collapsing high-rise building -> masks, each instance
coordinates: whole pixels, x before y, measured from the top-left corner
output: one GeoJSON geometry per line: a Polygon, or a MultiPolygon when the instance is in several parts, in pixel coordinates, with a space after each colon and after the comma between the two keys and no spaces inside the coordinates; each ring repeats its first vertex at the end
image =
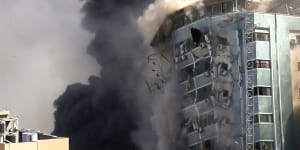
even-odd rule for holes
{"type": "Polygon", "coordinates": [[[300,130],[297,124],[300,119],[300,75],[300,19],[297,15],[299,10],[299,1],[269,1],[268,7],[253,0],[213,0],[204,2],[205,6],[190,5],[168,16],[150,44],[164,56],[173,56],[174,68],[178,74],[179,86],[182,96],[181,100],[182,128],[187,146],[192,150],[230,149],[259,150],[295,150],[300,138],[300,130]]]}

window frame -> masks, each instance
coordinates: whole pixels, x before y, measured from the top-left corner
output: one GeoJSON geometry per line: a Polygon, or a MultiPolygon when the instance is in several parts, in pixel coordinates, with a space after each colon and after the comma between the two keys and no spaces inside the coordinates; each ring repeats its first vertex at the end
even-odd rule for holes
{"type": "Polygon", "coordinates": [[[271,113],[257,113],[259,114],[255,114],[253,118],[252,116],[253,120],[253,123],[256,124],[270,124],[274,123],[274,121],[273,114],[271,113]],[[267,118],[263,118],[267,120],[262,120],[262,116],[266,117],[267,118]]]}
{"type": "Polygon", "coordinates": [[[271,60],[256,59],[254,60],[248,61],[247,64],[247,68],[248,70],[257,69],[270,69],[272,68],[271,61],[271,60]]]}
{"type": "Polygon", "coordinates": [[[253,96],[272,96],[272,87],[257,86],[256,85],[253,89],[253,94],[252,92],[253,96]],[[268,94],[263,94],[263,93],[267,93],[268,94]],[[266,90],[268,91],[263,91],[266,90]]]}
{"type": "Polygon", "coordinates": [[[259,142],[255,142],[254,146],[256,150],[274,150],[274,141],[257,141],[259,142]],[[264,149],[262,146],[263,143],[268,143],[270,147],[269,149],[264,149]]]}
{"type": "Polygon", "coordinates": [[[255,31],[253,35],[253,40],[256,41],[264,41],[269,42],[270,40],[270,34],[269,29],[255,29],[255,31]]]}

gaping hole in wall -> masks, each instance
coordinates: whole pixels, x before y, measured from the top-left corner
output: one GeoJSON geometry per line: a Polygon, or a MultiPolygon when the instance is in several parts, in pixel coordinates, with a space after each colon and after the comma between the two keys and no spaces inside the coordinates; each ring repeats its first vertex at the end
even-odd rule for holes
{"type": "Polygon", "coordinates": [[[271,91],[271,87],[254,87],[254,91],[253,95],[256,96],[271,96],[272,95],[271,91]]]}
{"type": "Polygon", "coordinates": [[[193,42],[196,47],[200,45],[199,44],[204,42],[205,41],[204,36],[205,35],[201,33],[201,31],[195,28],[192,28],[190,29],[193,41],[193,42]]]}
{"type": "Polygon", "coordinates": [[[274,150],[273,145],[275,144],[273,142],[267,141],[259,141],[261,142],[256,142],[255,145],[255,150],[274,150]]]}
{"type": "Polygon", "coordinates": [[[254,115],[254,123],[273,123],[273,115],[271,114],[258,114],[254,115]]]}
{"type": "Polygon", "coordinates": [[[228,45],[229,44],[227,39],[223,37],[218,36],[217,39],[219,44],[226,45],[228,45]]]}
{"type": "Polygon", "coordinates": [[[229,91],[227,90],[223,90],[222,92],[223,106],[228,107],[231,105],[231,101],[229,91]]]}
{"type": "Polygon", "coordinates": [[[254,40],[257,41],[269,41],[269,33],[265,33],[255,32],[254,36],[254,40]]]}
{"type": "Polygon", "coordinates": [[[228,75],[229,65],[225,63],[222,63],[218,64],[218,70],[219,72],[218,73],[223,76],[224,76],[228,75]]]}
{"type": "Polygon", "coordinates": [[[227,90],[225,90],[221,93],[223,93],[223,97],[224,97],[228,98],[229,96],[229,91],[227,90]]]}

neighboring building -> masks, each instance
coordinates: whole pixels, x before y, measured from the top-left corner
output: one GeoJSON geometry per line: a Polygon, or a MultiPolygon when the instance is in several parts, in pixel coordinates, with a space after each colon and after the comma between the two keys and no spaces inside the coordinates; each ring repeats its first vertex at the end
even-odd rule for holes
{"type": "Polygon", "coordinates": [[[0,110],[0,150],[69,150],[69,142],[68,138],[62,138],[51,135],[44,134],[36,131],[28,130],[19,130],[18,123],[18,119],[9,116],[9,111],[0,110]]]}
{"type": "MultiPolygon", "coordinates": [[[[173,54],[175,68],[178,73],[179,87],[182,92],[183,98],[181,99],[183,119],[182,127],[186,137],[186,143],[191,150],[209,150],[219,148],[233,150],[237,149],[252,150],[296,150],[296,143],[300,143],[299,139],[300,127],[296,123],[300,122],[300,17],[281,14],[269,13],[246,12],[241,5],[246,3],[241,1],[235,3],[226,0],[209,3],[203,8],[189,6],[176,12],[167,18],[150,44],[166,56],[173,54]],[[244,10],[239,12],[236,10],[244,10]]],[[[276,3],[271,10],[275,12],[276,5],[280,11],[285,4],[276,3]]]]}

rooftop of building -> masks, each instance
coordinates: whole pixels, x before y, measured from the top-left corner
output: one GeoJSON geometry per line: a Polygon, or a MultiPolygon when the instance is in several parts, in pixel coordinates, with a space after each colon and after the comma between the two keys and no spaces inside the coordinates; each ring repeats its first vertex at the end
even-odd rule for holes
{"type": "Polygon", "coordinates": [[[43,133],[39,131],[28,129],[19,129],[19,123],[18,118],[10,116],[10,112],[6,110],[0,110],[0,146],[3,145],[12,144],[34,142],[49,140],[68,140],[68,138],[60,137],[53,135],[43,133]]]}
{"type": "Polygon", "coordinates": [[[8,110],[0,110],[0,118],[6,118],[10,113],[8,110]]]}
{"type": "Polygon", "coordinates": [[[170,14],[166,17],[156,33],[153,38],[150,44],[153,47],[157,47],[158,43],[163,43],[167,41],[171,32],[181,27],[189,24],[193,22],[202,18],[215,16],[224,14],[232,12],[242,12],[265,13],[273,13],[294,16],[300,16],[300,1],[296,0],[281,1],[277,0],[270,0],[269,3],[264,3],[257,0],[253,0],[251,4],[246,5],[246,0],[236,0],[234,4],[232,0],[204,0],[204,6],[199,7],[198,3],[194,2],[170,14]],[[269,6],[263,6],[267,4],[269,6]]]}

